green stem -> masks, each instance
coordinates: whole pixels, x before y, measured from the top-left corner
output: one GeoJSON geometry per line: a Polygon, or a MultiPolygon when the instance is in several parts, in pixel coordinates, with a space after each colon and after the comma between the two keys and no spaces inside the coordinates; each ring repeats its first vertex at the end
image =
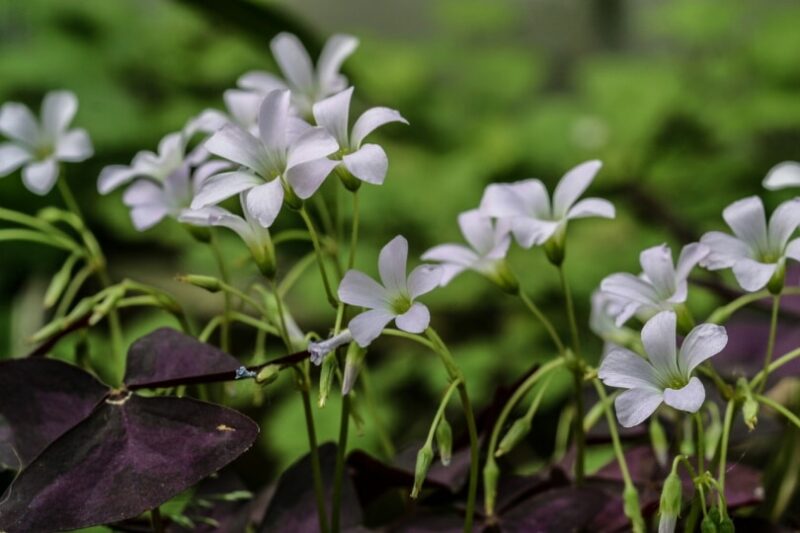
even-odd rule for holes
{"type": "Polygon", "coordinates": [[[720,446],[719,462],[718,467],[719,494],[724,496],[725,479],[727,468],[727,454],[728,450],[730,433],[732,424],[735,407],[735,401],[731,399],[727,402],[723,425],[720,446]]]}
{"type": "Polygon", "coordinates": [[[150,511],[151,526],[154,533],[164,533],[165,529],[159,507],[156,507],[150,511]]]}
{"type": "Polygon", "coordinates": [[[563,354],[565,350],[563,343],[552,324],[548,319],[524,291],[520,291],[519,295],[524,304],[541,323],[547,331],[557,349],[559,354],[563,354]]]}
{"type": "Polygon", "coordinates": [[[750,388],[753,389],[756,385],[761,383],[769,373],[773,372],[778,368],[799,357],[800,357],[800,347],[793,350],[782,356],[770,364],[766,369],[759,372],[750,382],[750,388]]]}
{"type": "Polygon", "coordinates": [[[66,178],[63,174],[64,170],[63,166],[60,166],[61,175],[57,181],[57,185],[60,193],[68,210],[75,214],[75,215],[81,219],[83,218],[80,208],[66,180],[66,178]]]}
{"type": "Polygon", "coordinates": [[[357,190],[352,193],[353,201],[353,215],[351,235],[351,239],[347,269],[353,269],[355,258],[355,254],[357,246],[359,230],[359,195],[357,190]]]}
{"type": "Polygon", "coordinates": [[[769,376],[769,369],[772,361],[775,343],[777,328],[778,317],[780,308],[780,294],[773,296],[773,301],[767,350],[765,359],[763,372],[764,376],[755,392],[759,394],[763,391],[769,376]]]}
{"type": "MultiPolygon", "coordinates": [[[[117,311],[113,306],[109,313],[109,326],[112,342],[113,351],[120,360],[124,360],[125,356],[123,342],[121,322],[117,311]]],[[[103,257],[102,262],[98,266],[97,273],[103,287],[108,289],[112,284],[105,266],[105,260],[103,257]]]]}
{"type": "Polygon", "coordinates": [[[573,348],[576,355],[580,358],[581,351],[580,348],[580,342],[574,305],[569,284],[566,277],[564,268],[562,264],[558,269],[563,294],[566,302],[567,312],[573,348]]]}
{"type": "Polygon", "coordinates": [[[704,459],[705,453],[705,440],[703,422],[700,412],[699,411],[694,414],[694,416],[697,428],[697,436],[696,434],[697,442],[696,446],[697,466],[698,472],[702,475],[705,471],[704,459]]]}
{"type": "Polygon", "coordinates": [[[344,472],[344,460],[347,445],[350,413],[350,395],[342,395],[339,435],[334,477],[331,527],[332,533],[338,533],[340,529],[341,501],[344,472]]]}
{"type": "Polygon", "coordinates": [[[441,400],[431,424],[426,441],[426,445],[431,446],[435,435],[436,429],[443,416],[452,394],[462,382],[460,378],[451,382],[445,392],[441,400]]]}
{"type": "Polygon", "coordinates": [[[433,343],[422,337],[416,334],[408,333],[404,331],[391,328],[386,328],[382,331],[382,335],[385,335],[403,338],[413,341],[424,346],[432,351],[436,352],[438,350],[437,346],[433,343]]]}
{"type": "MultiPolygon", "coordinates": [[[[220,348],[226,352],[230,352],[231,300],[231,296],[229,291],[223,290],[223,310],[222,321],[220,327],[220,348]]],[[[225,285],[229,285],[230,280],[221,249],[219,243],[219,238],[215,228],[211,228],[210,235],[210,246],[219,270],[220,276],[225,285]]]]}
{"type": "Polygon", "coordinates": [[[754,396],[757,401],[766,405],[781,414],[800,429],[800,419],[792,412],[782,405],[767,397],[760,394],[755,394],[754,396]]]}
{"type": "Polygon", "coordinates": [[[307,373],[303,371],[297,371],[302,374],[303,384],[300,388],[302,397],[308,438],[309,444],[312,469],[312,473],[320,531],[324,533],[328,532],[327,514],[322,479],[321,467],[318,450],[318,447],[310,398],[309,381],[307,373]]]}
{"type": "Polygon", "coordinates": [[[328,300],[331,306],[336,309],[338,305],[338,299],[335,297],[330,285],[324,262],[324,255],[320,243],[319,237],[313,223],[304,206],[299,211],[299,212],[304,221],[311,236],[321,276],[328,300]]]}

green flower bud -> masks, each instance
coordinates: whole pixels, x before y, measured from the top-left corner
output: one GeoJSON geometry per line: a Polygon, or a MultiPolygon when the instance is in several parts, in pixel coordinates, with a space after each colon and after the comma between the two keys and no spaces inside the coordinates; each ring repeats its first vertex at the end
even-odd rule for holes
{"type": "Polygon", "coordinates": [[[526,417],[519,417],[512,425],[506,433],[499,444],[495,454],[497,458],[511,451],[531,430],[531,421],[526,417]]]}
{"type": "Polygon", "coordinates": [[[74,253],[67,259],[57,273],[53,277],[46,292],[44,300],[44,306],[47,310],[53,307],[64,292],[71,279],[72,270],[80,256],[74,253]]]}
{"type": "Polygon", "coordinates": [[[262,247],[250,247],[251,256],[252,256],[260,272],[268,279],[273,279],[277,271],[277,268],[273,251],[271,243],[262,247]]]}
{"type": "Polygon", "coordinates": [[[220,280],[211,276],[189,274],[191,275],[178,276],[176,279],[181,282],[190,284],[212,293],[216,293],[222,289],[222,285],[220,280]]]}
{"type": "Polygon", "coordinates": [[[544,249],[548,260],[555,266],[561,266],[565,257],[565,249],[564,245],[565,235],[565,225],[562,225],[552,237],[544,243],[544,249]]]}
{"type": "Polygon", "coordinates": [[[263,386],[269,385],[270,384],[277,380],[280,370],[280,366],[276,364],[270,364],[261,369],[257,374],[255,378],[256,382],[263,386]]]}
{"type": "Polygon", "coordinates": [[[335,352],[331,352],[323,359],[320,380],[320,387],[318,404],[320,408],[325,407],[327,400],[330,391],[337,366],[337,361],[335,352]]]}
{"type": "Polygon", "coordinates": [[[731,519],[727,516],[724,518],[722,518],[719,524],[719,529],[720,533],[734,533],[735,529],[734,525],[731,519]]]}
{"type": "Polygon", "coordinates": [[[641,508],[638,493],[634,485],[627,485],[623,492],[623,507],[625,515],[631,521],[632,529],[635,533],[644,533],[646,529],[641,513],[641,508]]]}
{"type": "Polygon", "coordinates": [[[664,429],[658,420],[654,415],[651,419],[649,427],[649,433],[652,447],[656,458],[659,464],[663,467],[667,466],[668,458],[668,451],[669,447],[664,429]]]}
{"type": "Polygon", "coordinates": [[[758,419],[757,417],[759,409],[759,403],[748,392],[742,407],[742,414],[744,422],[751,431],[755,428],[758,419]]]}
{"type": "Polygon", "coordinates": [[[118,286],[109,291],[108,293],[101,303],[95,306],[92,314],[89,320],[89,325],[94,326],[114,308],[119,300],[124,297],[126,291],[124,287],[118,286]]]}
{"type": "Polygon", "coordinates": [[[352,390],[366,354],[366,350],[362,348],[355,342],[351,342],[348,348],[345,362],[345,366],[342,384],[342,394],[346,395],[352,390]]]}
{"type": "Polygon", "coordinates": [[[718,417],[712,417],[711,422],[705,432],[705,456],[706,460],[711,461],[715,455],[722,435],[722,425],[718,417]]]}
{"type": "Polygon", "coordinates": [[[443,466],[448,466],[452,458],[452,428],[444,415],[438,425],[435,432],[437,448],[439,452],[440,460],[443,466]]]}
{"type": "Polygon", "coordinates": [[[426,443],[418,452],[416,462],[414,483],[411,494],[411,498],[416,499],[419,494],[433,459],[433,451],[430,443],[426,443]]]}
{"type": "Polygon", "coordinates": [[[497,486],[499,478],[499,469],[496,462],[493,457],[488,457],[483,470],[484,494],[486,511],[490,516],[494,514],[494,508],[496,500],[497,486]]]}
{"type": "Polygon", "coordinates": [[[717,524],[709,517],[711,516],[707,516],[702,519],[701,525],[701,533],[717,533],[718,529],[717,524]]]}
{"type": "Polygon", "coordinates": [[[662,516],[679,517],[682,505],[682,486],[681,479],[674,468],[664,481],[661,494],[659,512],[662,516]]]}

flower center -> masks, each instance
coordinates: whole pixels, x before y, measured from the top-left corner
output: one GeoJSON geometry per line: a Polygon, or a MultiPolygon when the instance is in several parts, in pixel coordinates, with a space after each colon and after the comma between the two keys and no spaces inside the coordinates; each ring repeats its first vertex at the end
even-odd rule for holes
{"type": "Polygon", "coordinates": [[[411,308],[412,302],[409,296],[404,294],[399,294],[393,298],[390,304],[392,310],[395,314],[400,315],[404,314],[411,308]]]}

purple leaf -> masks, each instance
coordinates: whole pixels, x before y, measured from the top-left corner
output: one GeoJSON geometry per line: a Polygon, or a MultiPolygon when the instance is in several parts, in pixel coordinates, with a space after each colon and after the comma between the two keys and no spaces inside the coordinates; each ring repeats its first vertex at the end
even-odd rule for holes
{"type": "Polygon", "coordinates": [[[126,372],[124,381],[129,388],[138,388],[152,386],[167,386],[207,375],[234,373],[241,364],[232,356],[206,343],[201,342],[192,337],[170,328],[160,328],[137,340],[131,347],[128,354],[126,372]]]}
{"type": "MultiPolygon", "coordinates": [[[[0,432],[0,449],[9,448],[20,460],[23,466],[28,464],[49,444],[89,415],[94,408],[108,392],[107,388],[89,374],[74,365],[52,359],[28,358],[0,362],[0,416],[5,418],[11,439],[7,441],[0,432]]],[[[5,459],[0,457],[4,464],[5,459]]]]}
{"type": "Polygon", "coordinates": [[[21,472],[7,492],[0,507],[0,529],[10,533],[35,531],[45,532],[84,527],[132,518],[155,507],[234,460],[253,444],[259,429],[250,419],[231,409],[186,398],[155,397],[147,398],[127,393],[109,396],[91,415],[52,444],[21,472]]]}
{"type": "Polygon", "coordinates": [[[246,486],[231,469],[225,469],[217,475],[209,477],[201,482],[197,487],[191,501],[183,511],[183,515],[193,521],[195,527],[188,529],[174,523],[167,527],[168,533],[192,531],[196,533],[201,533],[219,531],[245,531],[250,524],[250,514],[251,508],[255,502],[251,499],[230,501],[221,497],[232,492],[246,491],[246,486]]]}
{"type": "Polygon", "coordinates": [[[603,522],[622,513],[622,503],[619,497],[613,496],[599,489],[590,487],[567,487],[548,491],[537,495],[516,506],[500,517],[500,527],[502,532],[507,533],[523,532],[528,533],[563,531],[602,531],[603,522]]]}

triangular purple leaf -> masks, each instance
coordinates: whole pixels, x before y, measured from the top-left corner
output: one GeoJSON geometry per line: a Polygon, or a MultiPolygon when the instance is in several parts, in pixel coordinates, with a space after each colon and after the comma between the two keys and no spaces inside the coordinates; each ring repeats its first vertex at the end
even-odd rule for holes
{"type": "Polygon", "coordinates": [[[156,397],[148,398],[127,393],[119,396],[111,396],[97,407],[91,415],[52,444],[21,473],[9,489],[0,508],[0,529],[10,533],[35,531],[44,532],[78,528],[128,519],[153,508],[231,462],[249,448],[257,437],[258,427],[252,420],[231,409],[186,398],[156,397]]]}
{"type": "Polygon", "coordinates": [[[201,342],[190,336],[170,328],[160,328],[134,342],[129,351],[124,382],[128,387],[137,388],[152,386],[168,386],[171,382],[178,383],[203,376],[227,373],[233,374],[241,364],[232,356],[206,343],[201,342]]]}
{"type": "Polygon", "coordinates": [[[516,506],[500,517],[500,530],[505,533],[529,533],[561,531],[599,531],[602,524],[599,518],[622,514],[622,503],[620,497],[615,497],[599,489],[590,487],[568,487],[551,490],[537,495],[516,506]]]}
{"type": "Polygon", "coordinates": [[[0,448],[11,448],[24,466],[29,463],[49,444],[89,415],[94,408],[108,392],[108,388],[86,372],[75,366],[59,360],[36,358],[8,360],[0,364],[0,414],[8,425],[11,440],[7,441],[0,435],[3,442],[0,448]]]}

